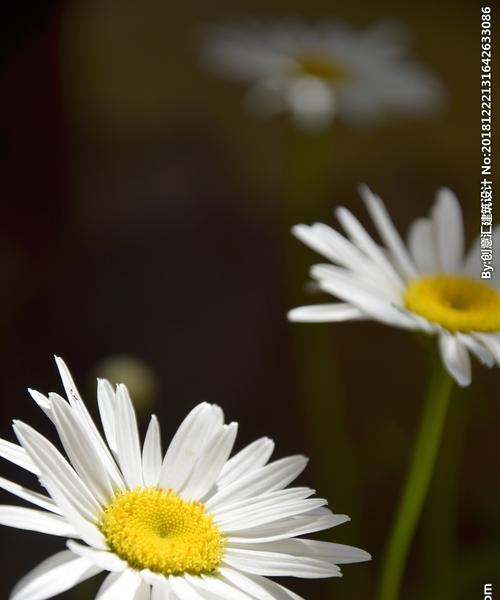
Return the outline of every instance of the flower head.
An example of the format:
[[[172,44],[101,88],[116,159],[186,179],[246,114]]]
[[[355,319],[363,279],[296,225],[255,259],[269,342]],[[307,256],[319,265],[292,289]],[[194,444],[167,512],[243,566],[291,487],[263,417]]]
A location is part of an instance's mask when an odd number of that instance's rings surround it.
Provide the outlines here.
[[[0,456],[37,475],[48,496],[0,478],[0,487],[45,510],[0,505],[0,524],[70,538],[66,549],[45,560],[15,586],[10,600],[45,600],[102,571],[109,572],[96,597],[102,600],[209,600],[218,598],[248,600],[299,599],[297,595],[267,577],[278,576],[317,578],[341,576],[337,564],[369,560],[369,554],[357,548],[297,537],[341,524],[349,517],[333,514],[326,506],[326,500],[313,497],[315,491],[305,487],[287,487],[304,469],[308,460],[299,455],[269,462],[275,444],[268,438],[258,439],[231,457],[238,424],[225,425],[221,408],[204,402],[193,409],[180,426],[162,457],[158,419],[153,415],[141,448],[135,413],[125,385],[113,389],[105,379],[98,382],[98,405],[104,433],[103,439],[82,400],[62,359],[56,359],[68,400],[56,394],[43,395],[31,389],[29,393],[54,424],[67,458],[48,440],[24,422],[14,421],[14,429],[20,445],[0,439]]]
[[[383,22],[364,31],[353,30],[345,24],[327,21],[313,26],[299,21],[285,20],[267,23],[249,22],[232,26],[213,26],[209,28],[204,54],[210,68],[225,77],[241,81],[248,85],[247,104],[254,111],[264,115],[273,115],[284,112],[289,113],[297,126],[307,129],[323,129],[337,116],[355,122],[377,118],[387,111],[418,112],[433,110],[441,103],[442,90],[435,78],[422,67],[406,57],[407,44],[401,27]]]
[[[402,240],[391,220],[381,199],[362,186],[361,194],[384,245],[379,246],[350,211],[341,207],[336,210],[336,215],[348,237],[323,224],[298,225],[292,230],[299,239],[334,263],[315,265],[310,272],[321,290],[331,294],[343,302],[303,307],[290,311],[289,320],[311,322],[373,319],[393,326],[438,336],[440,353],[445,367],[461,386],[469,385],[471,378],[470,352],[487,366],[500,365],[500,264],[497,253],[492,279],[481,279],[480,240],[476,240],[468,254],[464,256],[464,235],[461,208],[455,195],[448,189],[440,189],[428,218],[417,219],[410,227],[407,245]],[[493,228],[493,246],[500,246],[500,225]]]

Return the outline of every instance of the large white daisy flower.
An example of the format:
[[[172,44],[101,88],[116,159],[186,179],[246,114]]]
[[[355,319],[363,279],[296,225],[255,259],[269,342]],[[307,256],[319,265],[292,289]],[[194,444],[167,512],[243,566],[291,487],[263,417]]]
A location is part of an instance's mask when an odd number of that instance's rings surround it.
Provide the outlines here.
[[[446,368],[459,385],[466,386],[471,382],[470,352],[487,366],[500,365],[500,262],[497,251],[494,275],[490,280],[481,280],[480,241],[476,241],[465,256],[462,212],[456,196],[446,187],[439,191],[428,218],[417,219],[410,227],[406,246],[393,224],[381,199],[364,186],[359,190],[385,247],[379,246],[350,211],[342,207],[336,209],[336,215],[348,237],[323,224],[298,225],[293,228],[294,234],[302,241],[334,263],[313,265],[311,275],[321,290],[331,294],[343,302],[296,308],[288,313],[291,321],[314,322],[372,319],[393,326],[437,335],[441,357]],[[493,246],[500,249],[500,225],[493,228]]]
[[[31,389],[30,394],[54,424],[67,458],[48,440],[24,422],[14,421],[14,429],[20,445],[0,439],[0,456],[37,475],[48,496],[0,478],[0,487],[45,510],[0,505],[0,524],[70,538],[67,548],[41,563],[15,586],[10,600],[42,600],[59,594],[101,571],[109,572],[96,597],[100,600],[294,600],[300,597],[267,577],[282,576],[317,578],[341,576],[338,564],[369,560],[370,556],[357,548],[296,537],[335,526],[348,520],[345,515],[336,515],[326,508],[326,500],[313,497],[314,490],[304,487],[286,488],[303,470],[308,460],[300,455],[269,462],[275,444],[268,438],[259,439],[230,458],[238,424],[225,425],[220,407],[204,403],[192,410],[176,432],[163,458],[158,421],[153,415],[141,449],[135,413],[125,385],[113,389],[105,379],[98,382],[98,401],[105,441],[97,429],[62,359],[56,359],[69,402],[54,392],[47,397]]]
[[[304,128],[324,128],[337,116],[355,122],[379,117],[386,111],[416,112],[433,110],[441,104],[442,89],[437,80],[424,68],[406,57],[407,44],[402,26],[391,23],[381,23],[363,31],[352,30],[347,24],[327,21],[313,25],[299,21],[286,20],[267,23],[252,22],[208,28],[204,50],[204,57],[210,68],[223,76],[248,84],[247,105],[256,112],[269,116],[287,111],[297,125]]]

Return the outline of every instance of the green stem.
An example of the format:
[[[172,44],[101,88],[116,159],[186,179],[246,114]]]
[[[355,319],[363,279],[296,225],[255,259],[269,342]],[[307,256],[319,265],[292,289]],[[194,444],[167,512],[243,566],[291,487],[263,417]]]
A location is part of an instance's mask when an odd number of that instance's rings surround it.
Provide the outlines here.
[[[439,446],[452,388],[452,380],[442,365],[439,357],[435,356],[429,389],[408,475],[401,496],[396,516],[389,539],[382,571],[378,596],[378,600],[398,600],[405,567],[410,548],[428,490]]]

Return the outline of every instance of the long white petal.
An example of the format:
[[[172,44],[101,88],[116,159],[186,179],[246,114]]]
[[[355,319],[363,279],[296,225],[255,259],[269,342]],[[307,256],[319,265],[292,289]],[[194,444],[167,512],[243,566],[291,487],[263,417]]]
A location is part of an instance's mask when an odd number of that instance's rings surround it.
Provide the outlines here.
[[[286,314],[289,321],[310,323],[333,322],[356,320],[362,320],[370,318],[358,308],[348,303],[337,302],[336,303],[302,306],[291,310]]]
[[[199,577],[186,576],[186,577],[189,582],[195,589],[213,594],[215,597],[226,600],[253,600],[251,596],[248,595],[228,582],[223,580],[219,575],[210,576],[202,575]]]
[[[54,415],[54,423],[67,455],[80,478],[100,503],[107,504],[114,496],[113,483],[105,467],[105,463],[99,446],[95,444],[87,428],[81,426],[81,421],[76,417],[75,412],[65,400],[56,394],[50,393],[49,397]]]
[[[439,260],[436,245],[434,221],[424,218],[417,218],[411,225],[408,232],[408,247],[421,275],[432,274],[440,270]]]
[[[443,188],[438,191],[436,201],[431,211],[435,229],[436,239],[436,245],[441,265],[441,269],[446,272],[454,273],[459,271],[461,267],[463,258],[464,245],[463,219],[460,204],[454,193],[447,188]]]
[[[297,516],[293,518],[280,519],[271,523],[256,527],[249,530],[227,533],[227,540],[229,544],[253,543],[258,544],[286,539],[328,529],[349,521],[349,517],[345,515],[336,515],[328,511],[323,514],[314,514],[319,511],[311,511],[313,512]]]
[[[18,466],[40,477],[40,471],[29,456],[23,447],[3,439],[0,439],[0,456]]]
[[[61,516],[51,513],[34,509],[17,506],[4,505],[0,505],[0,525],[44,533],[52,535],[67,537],[79,537],[78,532]]]
[[[408,279],[412,279],[418,277],[418,273],[414,264],[382,201],[378,196],[374,195],[368,187],[363,185],[359,188],[361,196],[373,220],[382,239],[387,247],[392,253],[396,261],[403,276]]]
[[[340,570],[336,565],[326,561],[314,558],[302,556],[298,557],[287,554],[282,554],[274,552],[267,552],[256,550],[252,550],[232,548],[227,548],[224,555],[223,563],[229,566],[256,575],[271,576],[286,576],[304,578],[325,578],[339,576],[341,575]]]
[[[135,412],[126,387],[120,384],[117,389],[116,436],[119,463],[127,485],[131,489],[143,485],[142,470],[142,461],[139,436]]]
[[[101,570],[113,572],[121,572],[128,567],[127,563],[121,559],[115,554],[109,551],[101,550],[97,550],[89,546],[85,546],[70,539],[67,543],[67,548],[77,555],[85,558]]]
[[[416,321],[408,316],[405,312],[397,308],[381,295],[368,291],[362,283],[349,276],[339,273],[328,280],[323,280],[319,282],[320,288],[344,301],[352,304],[367,315],[386,324],[412,330],[417,329],[418,325]]]
[[[230,424],[222,426],[220,432],[213,437],[206,447],[203,454],[199,459],[188,480],[186,485],[181,488],[181,495],[186,498],[201,498],[212,488],[221,472],[232,450],[236,436],[238,427],[234,422]]]
[[[478,340],[474,338],[471,334],[464,334],[458,331],[457,337],[466,347],[471,353],[475,355],[478,360],[484,365],[491,368],[495,365],[495,357],[491,351],[483,344]]]
[[[99,515],[101,507],[95,498],[61,454],[50,442],[30,426],[17,420],[14,425],[14,430],[18,438],[29,453],[31,458],[35,462],[45,481],[52,480],[71,501],[79,512],[86,518],[95,519]]]
[[[297,455],[287,457],[271,463],[241,478],[225,488],[220,490],[212,497],[205,504],[207,510],[211,512],[227,504],[231,503],[267,492],[283,489],[301,473],[307,465],[308,459],[303,456]]]
[[[14,430],[19,440],[29,452],[31,457],[40,469],[45,487],[68,521],[79,533],[80,537],[89,544],[102,549],[106,548],[102,535],[95,525],[101,508],[73,470],[50,442],[29,426],[19,421],[14,421]]]
[[[123,487],[123,480],[109,451],[77,389],[69,370],[63,360],[59,357],[55,357],[56,362],[69,402],[81,420],[83,426],[87,428],[95,443],[99,448],[106,468],[116,487]]]
[[[196,590],[192,584],[188,583],[184,577],[179,577],[169,576],[169,583],[172,590],[176,596],[180,600],[206,600],[205,596]]]
[[[258,549],[267,552],[276,552],[282,554],[286,554],[298,557],[312,557],[337,564],[344,564],[362,562],[371,560],[371,555],[365,551],[358,548],[346,545],[307,539],[301,539],[295,538],[262,544]],[[240,544],[239,548],[253,549],[253,546]]]
[[[160,474],[162,462],[161,440],[160,433],[160,428],[158,420],[156,416],[152,415],[145,438],[142,455],[142,460],[143,478],[145,486],[157,486]]]
[[[459,341],[457,337],[446,332],[442,332],[439,337],[439,347],[441,356],[444,364],[448,372],[460,386],[464,387],[469,385],[471,381],[471,367],[469,354],[463,343]]]
[[[500,335],[496,334],[492,334],[475,332],[471,335],[476,339],[488,350],[489,350],[494,357],[498,366],[500,366]]]
[[[143,583],[139,575],[130,569],[118,573],[112,572],[106,577],[97,594],[95,600],[134,600],[139,589],[142,587]]]
[[[358,220],[350,211],[343,207],[336,208],[335,213],[340,222],[352,240],[370,259],[374,261],[377,265],[384,273],[388,280],[400,289],[404,289],[404,283],[400,276],[388,259],[382,250],[375,242]]]
[[[238,479],[243,475],[247,475],[255,470],[264,466],[269,461],[274,449],[274,442],[270,438],[264,437],[256,440],[241,450],[228,460],[224,466],[217,482],[220,488],[226,487]]]
[[[98,379],[97,392],[97,397],[100,416],[106,439],[109,446],[113,453],[117,453],[115,428],[116,412],[116,399],[115,392],[109,381],[102,379]]]
[[[52,421],[52,414],[50,402],[46,396],[35,390],[28,388],[28,392],[36,403]]]
[[[195,407],[187,416],[179,427],[168,448],[163,462],[159,481],[159,485],[164,488],[178,489],[185,483],[202,452],[206,444],[208,436],[214,425],[214,412],[208,403],[202,403]]]
[[[56,554],[45,560],[20,580],[11,592],[10,600],[44,600],[65,592],[81,582],[99,573],[100,569],[84,558],[75,556],[72,552],[66,550]]]
[[[28,489],[16,483],[0,477],[0,488],[1,488],[29,502],[56,514],[61,514],[60,510],[50,498],[46,496]]]
[[[261,576],[245,574],[235,569],[228,567],[223,567],[219,569],[222,577],[233,584],[251,595],[251,597],[260,600],[303,600],[301,597],[272,581]]]

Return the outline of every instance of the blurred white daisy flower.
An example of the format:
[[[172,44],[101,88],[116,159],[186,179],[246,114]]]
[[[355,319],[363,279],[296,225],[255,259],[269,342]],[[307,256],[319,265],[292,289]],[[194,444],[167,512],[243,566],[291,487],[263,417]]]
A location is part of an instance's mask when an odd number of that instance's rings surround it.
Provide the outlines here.
[[[494,276],[489,280],[481,280],[480,243],[477,239],[468,253],[464,256],[464,234],[461,207],[455,195],[446,187],[439,191],[428,218],[417,219],[409,229],[407,244],[403,242],[390,218],[382,200],[364,186],[359,190],[384,245],[380,248],[352,213],[343,207],[336,209],[336,215],[348,237],[321,223],[294,226],[293,232],[299,239],[335,264],[319,264],[312,267],[311,275],[321,290],[331,294],[343,302],[297,308],[289,312],[289,320],[304,322],[327,322],[369,319],[409,330],[419,330],[438,337],[440,355],[447,370],[460,386],[468,386],[471,380],[470,352],[487,366],[500,365],[500,260],[497,252]],[[495,226],[493,237],[493,245],[500,248],[500,226]]]
[[[402,26],[392,23],[381,23],[363,31],[357,31],[342,23],[327,21],[314,25],[293,20],[265,23],[250,21],[237,25],[207,27],[204,58],[210,68],[220,75],[243,82],[249,86],[246,103],[254,112],[270,116],[285,112],[289,113],[295,124],[304,129],[321,129],[327,127],[336,116],[355,122],[370,120],[379,117],[386,112],[431,112],[440,106],[443,94],[442,86],[427,70],[407,57],[407,40]]]
[[[70,538],[66,549],[45,560],[18,583],[10,595],[11,600],[42,600],[59,594],[101,571],[109,572],[96,597],[100,600],[256,600],[292,600],[300,597],[267,578],[277,576],[316,578],[341,576],[338,564],[369,560],[369,554],[357,548],[296,537],[336,526],[349,518],[331,513],[325,500],[313,497],[315,491],[305,487],[286,488],[302,471],[308,462],[304,456],[292,456],[268,463],[275,444],[268,438],[259,439],[230,458],[238,424],[225,425],[220,407],[204,403],[192,410],[176,432],[163,458],[158,421],[153,415],[141,449],[135,413],[125,385],[113,389],[105,379],[98,382],[98,403],[105,439],[100,435],[62,359],[56,359],[69,402],[57,394],[44,395],[30,389],[30,394],[54,424],[67,458],[47,439],[24,422],[14,421],[14,429],[20,445],[0,439],[0,455],[39,477],[47,496],[0,478],[0,487],[45,510],[0,505],[0,524]]]

